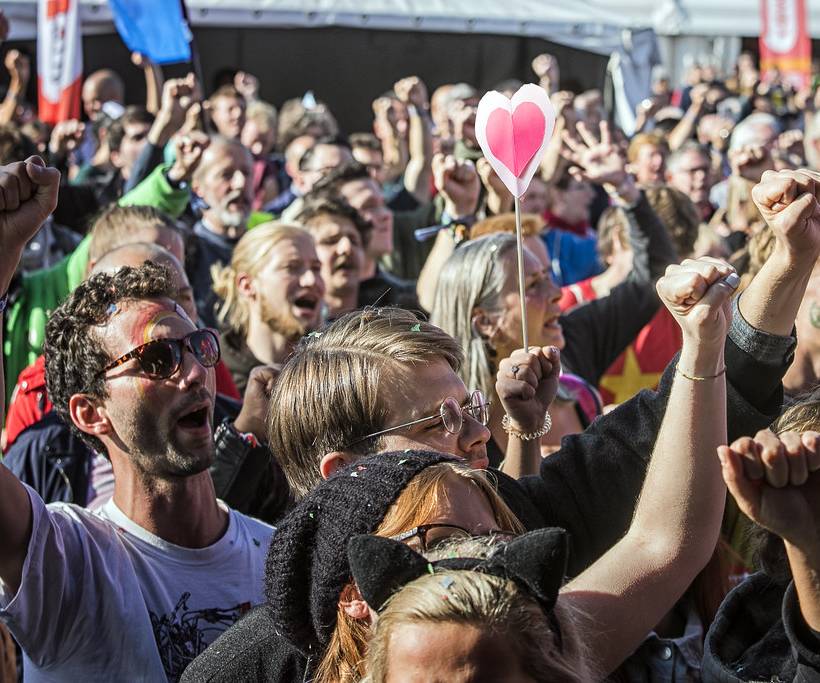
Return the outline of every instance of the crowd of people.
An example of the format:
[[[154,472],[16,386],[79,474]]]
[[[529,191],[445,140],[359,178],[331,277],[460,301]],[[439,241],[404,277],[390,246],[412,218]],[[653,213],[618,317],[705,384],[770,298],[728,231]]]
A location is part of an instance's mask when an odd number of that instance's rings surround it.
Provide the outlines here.
[[[238,70],[209,90],[193,76],[164,80],[161,68],[135,53],[132,63],[145,74],[147,101],[132,105],[120,74],[102,69],[84,77],[81,119],[46,125],[26,98],[31,61],[17,49],[4,51],[10,82],[0,106],[0,282],[5,410],[0,478],[0,681],[270,681],[323,683],[461,681],[820,681],[820,144],[820,89],[794,90],[743,53],[731,74],[719,74],[708,58],[693,66],[679,86],[658,71],[629,136],[616,125],[599,91],[563,91],[558,60],[547,53],[534,58],[530,78],[547,91],[557,112],[555,133],[522,202],[524,302],[520,301],[513,201],[475,141],[475,114],[482,91],[464,82],[428,87],[419,76],[403,77],[372,102],[372,130],[343,133],[328,106],[312,93],[275,105],[265,101],[256,77]],[[522,84],[511,79],[494,88],[510,96]],[[523,302],[530,347],[523,349]],[[0,39],[9,27],[0,11]]]

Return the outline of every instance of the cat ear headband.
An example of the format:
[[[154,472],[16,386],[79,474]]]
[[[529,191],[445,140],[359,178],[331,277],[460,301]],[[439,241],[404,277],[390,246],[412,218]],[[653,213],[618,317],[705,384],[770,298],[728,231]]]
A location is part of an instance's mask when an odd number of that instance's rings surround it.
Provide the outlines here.
[[[391,539],[368,535],[353,536],[348,545],[348,557],[353,577],[364,600],[375,610],[381,610],[390,596],[407,584],[425,574],[449,570],[466,570],[484,573],[514,581],[522,589],[534,597],[549,616],[553,611],[566,571],[568,551],[567,533],[562,529],[547,528],[526,533],[500,546],[485,559],[469,558],[449,558],[431,562],[405,544]]]

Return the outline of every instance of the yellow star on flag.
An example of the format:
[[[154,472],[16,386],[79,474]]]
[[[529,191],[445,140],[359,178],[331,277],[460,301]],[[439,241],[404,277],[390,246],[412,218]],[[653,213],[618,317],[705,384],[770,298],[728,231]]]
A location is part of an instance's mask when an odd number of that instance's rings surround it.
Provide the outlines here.
[[[610,392],[613,396],[613,403],[619,404],[629,399],[643,389],[656,387],[662,375],[662,372],[646,372],[642,371],[633,346],[629,345],[625,351],[623,367],[621,375],[607,374],[601,379],[600,386]]]

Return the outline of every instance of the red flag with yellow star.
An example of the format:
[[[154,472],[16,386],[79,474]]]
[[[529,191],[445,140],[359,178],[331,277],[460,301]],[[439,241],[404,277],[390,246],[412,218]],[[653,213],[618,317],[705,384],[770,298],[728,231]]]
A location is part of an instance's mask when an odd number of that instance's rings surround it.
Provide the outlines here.
[[[602,377],[599,388],[605,404],[619,404],[627,400],[643,389],[655,389],[667,364],[681,348],[682,340],[680,328],[669,311],[662,305],[650,322],[640,331],[635,340],[613,363]]]

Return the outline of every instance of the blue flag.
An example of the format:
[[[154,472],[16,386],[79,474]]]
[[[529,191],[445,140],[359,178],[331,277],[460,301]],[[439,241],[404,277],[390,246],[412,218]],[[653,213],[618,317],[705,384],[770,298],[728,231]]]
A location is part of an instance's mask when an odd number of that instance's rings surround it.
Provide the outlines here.
[[[116,28],[125,44],[131,52],[138,52],[145,55],[157,64],[164,64],[190,61],[191,57],[190,41],[191,37],[190,31],[183,17],[180,3],[176,0],[108,0]]]

